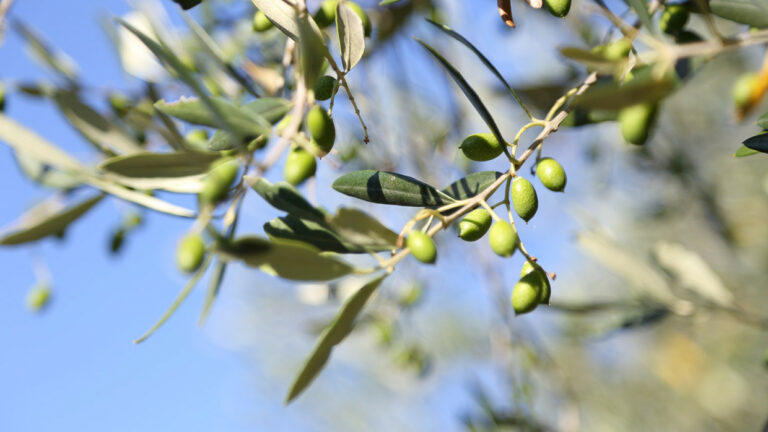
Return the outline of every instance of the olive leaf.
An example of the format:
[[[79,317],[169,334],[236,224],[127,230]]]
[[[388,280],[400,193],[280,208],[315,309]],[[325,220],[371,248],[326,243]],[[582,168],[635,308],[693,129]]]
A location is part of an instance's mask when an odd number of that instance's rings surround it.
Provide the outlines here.
[[[290,38],[296,41],[300,41],[300,31],[297,18],[298,16],[296,9],[290,5],[282,1],[268,0],[251,0],[257,9],[265,14],[274,25],[283,33]],[[322,32],[312,18],[308,17],[307,21],[314,33],[322,38]]]
[[[202,2],[202,0],[173,0],[173,1],[181,6],[183,10],[188,10],[196,6]]]
[[[363,57],[365,50],[365,35],[363,23],[361,19],[350,7],[343,3],[337,5],[336,17],[337,33],[340,47],[342,63],[346,72],[350,71]]]
[[[258,113],[256,109],[239,106],[223,98],[210,97],[210,103],[216,107],[216,111],[227,118],[231,131],[237,134],[245,136],[256,136],[271,133],[270,123]],[[214,112],[210,110],[205,102],[194,98],[183,98],[177,101],[169,102],[161,100],[154,104],[159,111],[189,123],[211,127],[218,127],[219,124]]]
[[[761,0],[711,0],[709,3],[709,8],[712,14],[716,15],[735,22],[758,28],[768,28],[768,2]]]
[[[585,93],[575,99],[573,105],[588,108],[610,110],[616,110],[637,104],[657,101],[668,95],[675,85],[674,79],[665,79],[657,80],[636,78],[625,84],[621,85],[613,81],[607,82],[603,82],[594,86]]]
[[[751,137],[743,141],[743,145],[749,149],[759,152],[768,153],[768,133],[764,132],[759,134]]]
[[[123,156],[118,156],[106,160],[99,165],[99,169],[108,173],[113,178],[120,183],[133,188],[148,190],[161,189],[173,192],[186,193],[196,193],[200,191],[204,174],[208,172],[213,162],[221,157],[217,154],[195,153],[189,152],[167,153],[155,153],[144,152]]]
[[[292,103],[288,100],[284,98],[272,97],[262,97],[244,105],[245,108],[255,113],[271,124],[275,124],[279,121],[289,112],[292,107]]]
[[[651,32],[655,32],[655,28],[652,24],[652,20],[651,17],[646,0],[624,0],[625,3],[633,9],[639,20],[642,25]]]
[[[299,218],[289,214],[289,215],[271,220],[264,225],[264,231],[268,234],[271,239],[279,239],[297,241],[309,244],[315,247],[321,251],[341,253],[364,253],[368,251],[364,248],[344,241],[334,232],[324,224]]]
[[[310,22],[314,23],[309,15],[305,14],[296,18],[299,31],[299,49],[300,63],[302,75],[306,87],[310,89],[314,87],[315,83],[322,73],[325,61],[330,55],[324,39],[322,35],[315,31]]]
[[[427,207],[433,207],[448,204],[456,200],[432,186],[414,178],[399,174],[389,172],[370,170],[362,170],[347,174],[337,179],[332,186],[336,191],[352,197],[375,203],[404,206]]]
[[[286,182],[281,181],[273,184],[262,177],[246,176],[244,179],[261,197],[271,205],[278,209],[300,218],[315,221],[325,221],[325,215],[319,210],[310,204],[293,186]]]
[[[377,251],[394,249],[399,235],[382,224],[376,219],[357,209],[343,207],[338,209],[335,215],[328,219],[328,224],[345,240],[354,244],[361,246],[369,251]]]
[[[54,93],[53,99],[63,115],[76,130],[91,143],[103,152],[108,153],[114,152],[127,154],[142,151],[140,144],[122,129],[105,118],[95,110],[83,102],[76,93],[65,90],[59,90]]]
[[[613,74],[619,65],[623,63],[626,64],[626,60],[611,60],[597,53],[582,49],[573,47],[565,47],[560,49],[561,54],[567,58],[575,61],[585,66],[590,69],[606,74]]]
[[[224,259],[235,259],[243,261],[248,266],[258,268],[267,273],[291,280],[308,281],[323,281],[335,279],[349,274],[354,270],[350,265],[331,256],[323,255],[316,248],[300,243],[291,241],[271,242],[262,238],[249,236],[239,238],[230,242],[220,242],[217,246],[217,250]]]
[[[57,169],[23,152],[15,151],[14,153],[15,159],[20,169],[27,177],[41,185],[55,189],[68,190],[78,186],[82,184],[82,179],[74,174]]]
[[[749,148],[743,145],[739,147],[739,149],[734,153],[734,157],[744,157],[754,155],[759,153],[761,153],[757,151]]]
[[[497,139],[501,143],[506,143],[495,121],[489,111],[485,106],[479,96],[455,67],[433,48],[421,40],[417,39],[415,40],[424,47],[434,57],[435,57],[448,72],[474,107],[489,128],[491,132]]]
[[[63,209],[47,201],[42,205],[34,208],[21,217],[20,224],[4,234],[0,235],[0,245],[16,245],[38,240],[48,236],[60,234],[72,223],[98,203],[104,197],[103,193],[74,205]]]
[[[387,275],[382,275],[364,285],[351,296],[347,300],[331,323],[326,327],[315,346],[310,356],[293,382],[286,398],[286,404],[294,400],[311,384],[321,371],[330,357],[333,348],[344,340],[352,331],[357,318],[370,298]]]
[[[478,194],[493,184],[498,178],[502,176],[502,173],[494,171],[484,171],[482,172],[474,173],[456,181],[442,191],[456,200],[462,200],[476,196]]]

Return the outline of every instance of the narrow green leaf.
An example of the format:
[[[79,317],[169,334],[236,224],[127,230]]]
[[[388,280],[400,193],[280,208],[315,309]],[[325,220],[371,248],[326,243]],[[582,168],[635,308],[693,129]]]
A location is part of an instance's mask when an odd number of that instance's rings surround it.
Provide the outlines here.
[[[742,145],[734,154],[734,157],[744,157],[749,156],[760,153],[760,152],[754,150]]]
[[[161,317],[144,335],[133,341],[134,345],[144,341],[148,338],[166,322],[170,318],[189,295],[199,280],[207,269],[212,259],[213,254],[209,253],[202,264],[178,295],[166,312]]]
[[[61,233],[73,222],[83,215],[100,201],[105,196],[101,194],[64,209],[59,208],[53,209],[48,206],[35,208],[21,217],[21,221],[19,225],[5,234],[0,235],[0,245],[15,245],[35,241],[51,235],[55,235]]]
[[[357,209],[341,207],[335,215],[328,220],[329,224],[344,240],[360,246],[370,251],[378,251],[394,249],[399,235],[382,224],[376,219]]]
[[[271,242],[265,239],[252,237],[242,237],[232,242],[218,245],[218,249],[222,257],[229,259],[240,259],[248,266],[259,268],[267,273],[291,280],[312,281],[323,281],[335,279],[350,274],[354,269],[348,264],[331,256],[323,255],[316,249],[307,245],[295,242]]]
[[[339,312],[320,337],[312,353],[293,382],[286,398],[286,404],[291,402],[297,397],[313,382],[327,362],[334,347],[343,341],[346,336],[353,330],[355,322],[365,305],[387,275],[383,275],[365,284],[348,299],[341,308]]]
[[[210,97],[210,103],[215,106],[217,111],[226,117],[232,131],[237,134],[247,136],[269,135],[271,131],[270,123],[259,114],[256,109],[239,106],[223,98]],[[211,127],[219,127],[214,113],[203,100],[192,98],[183,98],[177,101],[169,102],[162,100],[156,102],[155,106],[159,111],[189,123]]]
[[[57,169],[34,158],[22,152],[14,151],[14,155],[20,169],[28,178],[41,185],[55,189],[68,190],[81,185],[83,181],[80,177],[74,174]]]
[[[282,1],[268,0],[252,0],[252,3],[272,21],[276,27],[288,37],[298,42],[300,32],[297,19],[298,15],[296,9],[290,5]],[[321,37],[322,33],[316,23],[310,17],[308,21],[314,32]]]
[[[338,40],[339,40],[342,61],[345,71],[349,71],[362,59],[365,49],[365,34],[363,22],[357,14],[350,7],[343,3],[337,5],[336,19]]]
[[[244,105],[245,108],[254,112],[265,120],[271,124],[275,124],[283,118],[292,108],[292,103],[288,100],[283,98],[269,97],[262,97]]]
[[[626,60],[617,61],[608,59],[602,55],[583,49],[571,47],[560,48],[561,54],[567,58],[577,62],[592,70],[594,70],[606,75],[614,73],[621,64],[626,64]]]
[[[209,171],[212,163],[222,157],[217,154],[188,152],[166,153],[159,153],[143,152],[125,156],[118,156],[105,160],[99,165],[99,169],[113,173],[121,176],[141,178],[152,177],[166,178],[194,176],[204,174]]]
[[[652,24],[652,21],[648,6],[645,0],[624,0],[634,11],[642,25],[651,32],[655,32],[655,28]]]
[[[454,202],[454,199],[432,186],[413,178],[400,174],[371,170],[362,170],[347,174],[337,179],[332,186],[336,191],[352,197],[375,203],[393,205],[423,207],[434,207]]]
[[[382,6],[396,3],[402,0],[382,0],[379,4],[379,6]]]
[[[278,239],[296,241],[306,243],[324,252],[347,253],[363,253],[368,252],[363,248],[353,244],[344,242],[336,233],[323,224],[308,220],[301,219],[292,215],[288,215],[268,221],[263,227],[265,232],[273,239]]]
[[[70,81],[77,81],[77,66],[71,58],[60,51],[55,50],[49,46],[40,35],[17,19],[12,20],[15,30],[23,37],[33,55],[46,65]]]
[[[310,23],[312,19],[307,13],[306,15],[297,18],[300,38],[299,41],[299,51],[301,71],[305,85],[309,89],[313,88],[322,71],[326,57],[331,57],[326,45],[325,40],[322,35],[315,31]]]
[[[287,213],[303,219],[311,220],[320,222],[325,220],[325,215],[306,200],[295,187],[286,182],[278,182],[273,184],[262,177],[246,176],[245,181],[266,201],[272,206]]]
[[[491,132],[497,138],[500,143],[506,143],[495,121],[490,113],[483,103],[479,96],[455,67],[433,48],[421,40],[417,39],[415,40],[431,53],[443,66],[454,80],[482,118],[489,128]]]
[[[484,171],[482,172],[474,173],[456,181],[442,191],[456,200],[464,200],[475,196],[493,184],[503,173],[492,171]]]
[[[198,322],[199,327],[200,326],[204,325],[210,313],[214,301],[218,294],[226,272],[227,263],[222,261],[218,261],[215,266],[209,282],[208,288],[206,292],[204,303]]]
[[[574,105],[586,108],[609,110],[616,110],[641,103],[654,102],[659,100],[668,95],[675,85],[674,81],[669,79],[656,80],[633,80],[623,85],[620,85],[614,82],[606,82],[596,85],[585,93],[574,100]]]
[[[755,151],[764,153],[768,153],[768,132],[763,132],[747,139],[743,143],[744,146]]]
[[[65,90],[58,90],[53,98],[61,113],[66,117],[70,124],[88,140],[104,153],[120,153],[129,154],[143,150],[139,143],[122,129],[108,120],[95,110],[83,102],[76,93]]]
[[[749,0],[710,0],[709,5],[711,13],[720,17],[739,23],[762,29],[768,27],[768,9],[764,6],[765,2]]]

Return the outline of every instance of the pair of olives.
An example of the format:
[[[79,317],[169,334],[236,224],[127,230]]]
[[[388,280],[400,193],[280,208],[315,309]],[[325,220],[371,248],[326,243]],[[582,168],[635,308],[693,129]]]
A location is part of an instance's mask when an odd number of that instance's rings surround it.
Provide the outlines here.
[[[537,264],[530,261],[526,261],[521,270],[520,279],[513,288],[511,296],[511,303],[516,315],[524,314],[532,311],[541,304],[548,305],[551,294],[551,286],[548,277],[542,268]]]
[[[329,153],[332,149],[336,138],[335,126],[332,119],[322,107],[315,105],[308,112],[306,118],[306,124],[311,140],[311,144],[316,148],[323,153]],[[285,180],[296,186],[301,184],[316,173],[317,163],[313,154],[305,149],[300,147],[294,147],[287,156],[283,174]],[[278,132],[281,126],[278,125]]]

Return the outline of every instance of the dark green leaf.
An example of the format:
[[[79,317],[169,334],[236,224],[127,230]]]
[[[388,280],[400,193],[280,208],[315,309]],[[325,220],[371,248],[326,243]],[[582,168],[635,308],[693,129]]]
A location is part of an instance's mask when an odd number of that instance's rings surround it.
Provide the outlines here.
[[[285,402],[289,403],[302,393],[312,382],[320,372],[329,358],[334,346],[338,345],[353,330],[356,319],[365,305],[387,275],[379,277],[363,286],[346,301],[335,318],[324,331],[317,343],[312,353],[291,386]]]
[[[292,215],[288,215],[270,221],[264,225],[264,231],[273,239],[280,239],[298,241],[312,245],[321,251],[341,253],[363,253],[367,251],[364,248],[345,242],[335,233],[325,225],[317,222],[301,219]]]
[[[502,174],[494,171],[485,171],[471,174],[453,183],[442,191],[456,200],[462,200],[473,197],[480,193],[494,183]]]
[[[12,229],[7,233],[0,236],[0,245],[15,245],[38,240],[51,235],[56,235],[62,232],[72,223],[98,203],[105,195],[98,195],[68,208],[52,208],[48,205],[33,209],[22,217],[20,225]]]
[[[768,133],[765,132],[749,138],[743,142],[744,146],[750,149],[760,152],[764,153],[768,153]]]
[[[278,182],[274,185],[262,177],[245,176],[245,181],[266,201],[271,205],[276,208],[284,211],[299,218],[321,222],[325,220],[325,215],[309,203],[293,186],[286,182]]]
[[[483,103],[479,96],[452,64],[451,64],[440,54],[433,48],[421,40],[417,39],[415,40],[431,53],[443,66],[446,69],[468,99],[475,108],[499,142],[503,144],[506,143],[495,121],[488,110]]]
[[[183,10],[188,10],[194,7],[202,2],[202,0],[173,0],[173,1],[181,6]]]
[[[362,170],[347,174],[337,179],[332,186],[335,190],[349,196],[371,202],[382,204],[422,207],[435,207],[456,201],[432,186],[413,178],[400,174],[371,170]]]

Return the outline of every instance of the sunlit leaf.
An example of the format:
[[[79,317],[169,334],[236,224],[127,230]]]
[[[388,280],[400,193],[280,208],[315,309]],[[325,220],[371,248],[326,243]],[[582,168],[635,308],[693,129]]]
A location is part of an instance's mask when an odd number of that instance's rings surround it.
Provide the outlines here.
[[[300,38],[299,41],[299,52],[302,77],[307,88],[313,88],[317,80],[322,73],[326,58],[331,57],[322,34],[317,33],[310,23],[312,19],[308,14],[297,18]]]
[[[237,105],[223,98],[210,97],[210,102],[216,107],[216,111],[225,116],[233,132],[245,136],[268,135],[271,131],[270,124],[255,109]],[[155,106],[159,111],[189,123],[211,127],[217,127],[218,123],[214,113],[205,102],[198,99],[183,98],[177,101],[169,102],[162,100],[156,102]]]
[[[365,51],[365,35],[363,23],[359,16],[348,6],[343,3],[338,3],[337,8],[336,17],[337,31],[340,47],[342,63],[346,72],[351,70],[362,58]]]
[[[387,275],[383,275],[365,284],[346,301],[337,315],[324,331],[320,337],[311,354],[291,386],[286,399],[286,403],[290,403],[310,385],[326,364],[334,347],[343,341],[346,336],[350,334],[354,327],[355,321],[365,305]]]
[[[711,13],[726,19],[743,24],[758,28],[768,28],[768,2],[752,0],[710,0],[709,5]]]
[[[317,221],[321,221],[325,220],[325,215],[309,203],[293,186],[286,182],[281,181],[273,184],[262,177],[246,176],[245,181],[266,201],[274,207],[287,213],[303,219]]]
[[[75,221],[99,202],[105,196],[101,194],[72,206],[65,208],[52,208],[50,207],[33,209],[29,212],[21,217],[20,224],[4,234],[0,234],[0,245],[15,245],[35,241],[51,235],[57,235],[64,231],[71,223]]]
[[[654,256],[661,267],[673,275],[679,285],[696,293],[706,299],[722,306],[732,306],[734,299],[734,295],[725,285],[722,280],[706,261],[697,253],[686,248],[678,243],[660,242],[653,247]]]
[[[338,210],[334,216],[328,219],[329,225],[345,240],[370,250],[387,250],[394,249],[397,241],[398,235],[376,219],[357,209],[343,207]]]

